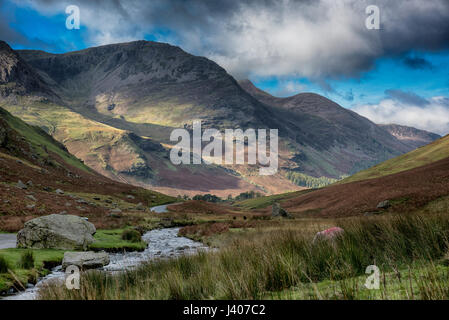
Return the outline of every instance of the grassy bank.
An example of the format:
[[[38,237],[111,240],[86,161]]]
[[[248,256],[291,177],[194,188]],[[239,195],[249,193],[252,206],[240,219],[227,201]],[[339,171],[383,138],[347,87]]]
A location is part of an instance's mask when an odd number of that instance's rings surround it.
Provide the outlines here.
[[[98,230],[94,236],[95,242],[90,245],[90,249],[94,251],[99,251],[104,250],[110,252],[135,251],[143,251],[147,247],[147,243],[139,239],[135,239],[129,240],[123,237],[123,233],[129,229],[115,229],[113,230]]]
[[[374,264],[378,266],[386,279],[399,270],[409,270],[416,279],[412,281],[413,295],[406,291],[398,296],[389,295],[390,298],[449,298],[447,271],[442,265],[448,247],[449,231],[449,219],[448,215],[420,216],[408,216],[376,217],[361,219],[356,218],[343,220],[337,223],[346,230],[344,235],[336,239],[335,243],[324,242],[312,243],[313,234],[316,230],[308,229],[305,233],[298,223],[297,228],[261,229],[237,238],[228,246],[219,251],[165,261],[152,261],[134,271],[112,276],[96,272],[85,274],[81,282],[81,290],[68,291],[60,287],[53,286],[41,291],[41,298],[46,299],[248,299],[293,297],[301,298],[314,297],[306,292],[319,292],[314,288],[320,288],[325,292],[332,292],[327,287],[340,288],[333,294],[320,294],[324,298],[378,298],[359,293],[351,288],[365,277],[366,266]],[[435,277],[434,281],[423,281],[427,277]]]
[[[42,249],[34,249],[34,250],[10,248],[11,249],[0,249],[0,259],[3,263],[4,267],[0,272],[0,292],[6,291],[10,288],[14,288],[17,290],[23,290],[28,282],[34,283],[38,277],[47,274],[50,268],[59,264],[62,262],[64,251],[60,250]],[[23,256],[30,251],[33,256],[30,265],[23,265]]]

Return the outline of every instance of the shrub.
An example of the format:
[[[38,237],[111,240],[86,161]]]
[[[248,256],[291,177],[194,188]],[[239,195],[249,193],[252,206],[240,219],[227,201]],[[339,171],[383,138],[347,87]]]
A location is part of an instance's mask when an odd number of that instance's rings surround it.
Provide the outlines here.
[[[130,241],[134,243],[136,243],[142,241],[141,235],[139,231],[131,229],[127,229],[129,230],[124,230],[121,237],[123,240]]]
[[[5,258],[2,256],[0,256],[0,273],[7,273],[9,268],[9,265]]]
[[[22,253],[19,263],[19,266],[24,269],[30,269],[34,268],[35,259],[34,256],[33,252],[31,250],[27,250]]]

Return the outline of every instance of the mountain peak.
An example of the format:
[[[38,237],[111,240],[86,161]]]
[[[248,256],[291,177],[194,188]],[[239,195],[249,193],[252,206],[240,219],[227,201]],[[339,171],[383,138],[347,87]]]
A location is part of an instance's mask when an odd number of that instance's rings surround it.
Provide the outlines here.
[[[46,84],[36,71],[34,71],[5,41],[0,41],[0,96],[6,97],[13,94],[22,95],[30,93],[38,94],[40,96],[57,98],[55,94],[48,88]]]
[[[419,147],[430,143],[442,137],[437,134],[423,130],[412,127],[396,124],[378,124],[382,127],[388,131],[392,135],[402,142],[407,144],[414,148],[418,148]]]

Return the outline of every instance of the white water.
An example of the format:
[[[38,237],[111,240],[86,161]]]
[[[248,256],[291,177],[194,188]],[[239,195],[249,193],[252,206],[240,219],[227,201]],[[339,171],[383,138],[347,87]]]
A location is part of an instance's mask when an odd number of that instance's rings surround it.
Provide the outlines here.
[[[209,249],[201,243],[193,241],[187,238],[177,236],[179,228],[166,228],[149,231],[142,236],[142,239],[148,243],[147,248],[141,252],[131,252],[110,254],[110,264],[100,269],[109,272],[118,272],[133,268],[146,261],[161,258],[170,258],[183,255],[187,255],[196,253],[201,250]],[[33,287],[27,289],[15,295],[8,296],[2,299],[9,300],[32,300],[37,299],[39,288],[53,281],[59,281],[62,286],[66,274],[62,271],[61,266],[58,266],[47,276],[43,278]]]

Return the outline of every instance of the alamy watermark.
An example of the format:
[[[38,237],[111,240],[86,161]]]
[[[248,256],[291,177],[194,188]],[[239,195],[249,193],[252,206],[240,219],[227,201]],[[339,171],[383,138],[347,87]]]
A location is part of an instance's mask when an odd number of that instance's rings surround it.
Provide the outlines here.
[[[69,30],[76,29],[80,29],[80,10],[78,6],[74,5],[69,5],[68,7],[67,5],[65,12],[69,15],[66,19],[66,28]]]
[[[176,165],[185,164],[215,164],[222,165],[245,164],[245,153],[247,159],[246,164],[251,165],[260,164],[259,171],[259,175],[274,175],[278,170],[278,129],[270,129],[268,142],[267,140],[267,129],[247,129],[244,131],[241,129],[225,129],[223,135],[219,130],[210,128],[202,131],[200,120],[194,120],[192,130],[193,137],[192,138],[188,129],[176,129],[171,132],[170,141],[178,142],[172,149],[170,153],[170,159],[172,163]],[[267,143],[269,143],[269,148],[267,151]],[[209,143],[203,147],[203,143]]]
[[[375,265],[370,265],[366,268],[365,272],[366,274],[370,274],[367,278],[365,282],[365,287],[368,289],[373,290],[378,290],[380,287],[380,269]]]
[[[370,5],[366,7],[365,12],[368,16],[365,21],[365,25],[367,29],[372,30],[379,30],[380,28],[380,10],[378,6],[374,5]]]
[[[74,289],[79,290],[80,288],[80,270],[78,266],[75,265],[71,265],[66,268],[65,273],[65,283],[66,287],[69,291]]]

